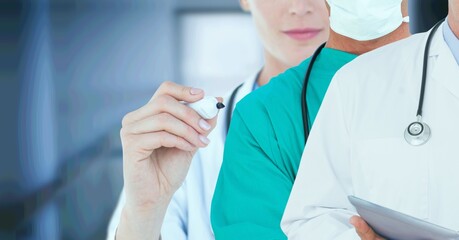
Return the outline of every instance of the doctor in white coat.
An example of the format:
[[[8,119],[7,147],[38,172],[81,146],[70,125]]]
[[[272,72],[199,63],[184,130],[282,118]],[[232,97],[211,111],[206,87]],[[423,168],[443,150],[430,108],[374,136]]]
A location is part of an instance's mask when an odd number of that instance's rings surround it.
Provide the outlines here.
[[[297,178],[282,220],[282,229],[290,239],[381,239],[357,214],[347,198],[349,194],[424,220],[455,230],[459,230],[459,126],[459,22],[459,0],[449,0],[449,16],[434,34],[428,57],[427,75],[421,121],[431,127],[431,137],[423,145],[414,146],[403,136],[410,123],[417,121],[416,113],[419,104],[424,52],[428,33],[419,34],[361,56],[340,70],[330,86],[305,149]]]
[[[276,0],[240,0],[243,9],[251,12],[258,32],[263,44],[265,65],[260,72],[251,76],[236,90],[230,92],[225,98],[226,109],[218,115],[218,125],[215,120],[207,121],[179,101],[195,102],[205,95],[203,90],[182,86],[169,82],[163,83],[147,105],[125,116],[121,133],[123,148],[124,189],[110,223],[107,239],[136,239],[159,239],[160,233],[162,239],[183,240],[187,239],[202,240],[214,238],[210,222],[210,206],[223,156],[223,148],[232,111],[238,101],[259,86],[266,84],[271,78],[296,65],[311,55],[316,48],[328,38],[328,15],[324,0],[296,0],[292,1]]]

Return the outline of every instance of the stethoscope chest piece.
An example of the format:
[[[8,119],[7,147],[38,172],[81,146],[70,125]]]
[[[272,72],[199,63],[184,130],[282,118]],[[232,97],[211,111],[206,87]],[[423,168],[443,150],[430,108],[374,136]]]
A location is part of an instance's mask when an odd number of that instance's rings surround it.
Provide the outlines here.
[[[404,135],[406,141],[411,145],[415,146],[419,146],[425,144],[430,138],[431,134],[431,130],[429,126],[420,119],[419,120],[410,124],[406,129]]]

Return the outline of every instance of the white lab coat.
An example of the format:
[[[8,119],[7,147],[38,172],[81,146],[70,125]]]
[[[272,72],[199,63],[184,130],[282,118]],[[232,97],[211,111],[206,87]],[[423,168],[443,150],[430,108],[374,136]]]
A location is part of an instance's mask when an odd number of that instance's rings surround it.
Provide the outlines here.
[[[290,239],[359,239],[353,228],[348,222],[350,217],[356,214],[355,208],[347,201],[347,195],[353,195],[454,230],[459,230],[459,115],[459,68],[443,37],[440,27],[434,37],[429,57],[428,77],[423,111],[424,121],[430,125],[432,132],[431,139],[423,146],[415,147],[408,144],[404,138],[404,132],[407,126],[416,119],[421,83],[423,53],[427,37],[426,33],[416,35],[361,56],[341,69],[335,76],[330,86],[316,120],[303,155],[298,174],[280,226]]]
[[[220,168],[222,163],[224,144],[226,137],[226,117],[229,109],[225,108],[222,112],[219,113],[217,126],[208,137],[211,142],[206,148],[199,149],[193,159],[186,180],[180,189],[175,193],[171,203],[168,208],[162,228],[162,240],[203,240],[214,239],[213,233],[210,222],[210,214],[211,202]],[[123,190],[109,225],[107,239],[114,240],[116,230],[120,220],[121,212],[125,202],[125,197]],[[235,107],[237,102],[252,91],[257,75],[254,74],[244,82],[236,95],[232,111]],[[224,97],[224,104],[227,105],[232,91]]]

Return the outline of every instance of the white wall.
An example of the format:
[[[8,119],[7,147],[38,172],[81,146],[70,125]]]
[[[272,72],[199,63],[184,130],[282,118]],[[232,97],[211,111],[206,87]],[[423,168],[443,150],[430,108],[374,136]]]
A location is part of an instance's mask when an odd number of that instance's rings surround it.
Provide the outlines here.
[[[207,13],[189,13],[183,14],[180,18],[180,43],[179,47],[181,77],[180,81],[187,85],[203,88],[208,95],[221,96],[259,70],[262,65],[262,49],[252,22],[250,15],[242,13]]]

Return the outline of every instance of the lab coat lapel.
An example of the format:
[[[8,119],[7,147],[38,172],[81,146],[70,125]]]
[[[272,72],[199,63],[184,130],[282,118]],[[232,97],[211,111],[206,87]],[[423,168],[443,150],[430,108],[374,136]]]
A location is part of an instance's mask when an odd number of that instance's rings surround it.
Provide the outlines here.
[[[435,64],[432,74],[433,78],[442,83],[446,87],[448,91],[452,93],[455,97],[459,99],[459,67],[456,61],[449,48],[441,37],[441,43],[438,47],[438,57]]]

